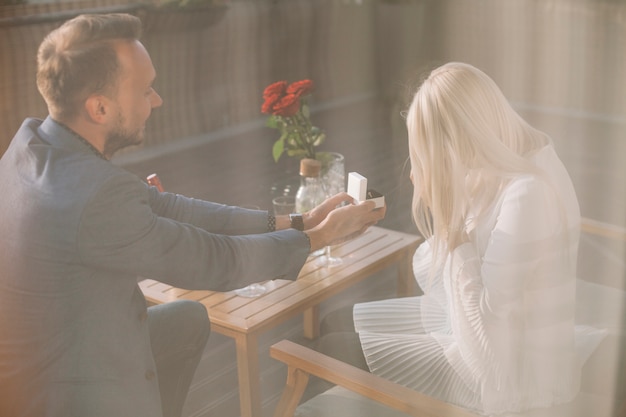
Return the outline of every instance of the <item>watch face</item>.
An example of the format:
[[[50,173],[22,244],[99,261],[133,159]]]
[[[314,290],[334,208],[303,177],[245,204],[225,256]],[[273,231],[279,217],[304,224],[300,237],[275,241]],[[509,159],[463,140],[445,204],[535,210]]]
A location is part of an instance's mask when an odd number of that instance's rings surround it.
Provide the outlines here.
[[[291,214],[289,215],[291,226],[291,228],[293,228],[297,230],[302,231],[304,230],[304,227],[303,218],[301,214]]]

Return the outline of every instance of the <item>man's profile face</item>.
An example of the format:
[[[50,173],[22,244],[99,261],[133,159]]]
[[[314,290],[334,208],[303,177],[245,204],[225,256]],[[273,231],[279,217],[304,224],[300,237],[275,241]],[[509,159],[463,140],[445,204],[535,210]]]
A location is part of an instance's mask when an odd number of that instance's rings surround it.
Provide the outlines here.
[[[151,113],[152,109],[158,107],[162,104],[162,100],[152,87],[156,74],[148,53],[139,41],[126,42],[121,40],[116,46],[119,61],[121,66],[117,86],[116,95],[113,99],[114,118],[107,134],[104,153],[107,157],[112,156],[115,152],[125,147],[141,144],[144,140],[145,130],[145,124]]]

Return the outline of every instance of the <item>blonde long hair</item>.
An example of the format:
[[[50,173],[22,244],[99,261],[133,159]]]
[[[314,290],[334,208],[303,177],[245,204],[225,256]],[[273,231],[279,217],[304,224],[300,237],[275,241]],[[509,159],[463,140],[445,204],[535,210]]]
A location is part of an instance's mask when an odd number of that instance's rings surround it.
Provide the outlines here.
[[[539,173],[537,168],[528,160],[528,156],[552,142],[547,135],[532,127],[515,112],[494,81],[481,71],[468,64],[451,62],[433,70],[416,92],[407,114],[407,123],[412,180],[414,185],[413,206],[413,218],[420,232],[427,238],[433,237],[435,253],[444,244],[453,249],[460,241],[464,232],[470,203],[475,216],[479,216],[487,210],[506,183],[514,176],[521,173]]]

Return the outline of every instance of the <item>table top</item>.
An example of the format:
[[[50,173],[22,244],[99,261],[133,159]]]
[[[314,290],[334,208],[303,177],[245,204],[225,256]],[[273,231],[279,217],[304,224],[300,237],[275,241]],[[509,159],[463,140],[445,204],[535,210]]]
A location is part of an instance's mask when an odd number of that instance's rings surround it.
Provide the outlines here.
[[[249,298],[236,295],[234,291],[224,292],[180,289],[149,279],[142,280],[139,284],[147,300],[152,303],[159,304],[180,299],[189,299],[201,302],[207,308],[213,329],[220,333],[252,333],[271,327],[307,309],[312,307],[370,275],[404,258],[410,259],[415,249],[422,241],[421,236],[371,226],[363,235],[332,248],[332,255],[343,258],[343,264],[335,267],[326,267],[317,265],[315,256],[310,256],[301,271],[296,281],[278,279],[265,282],[270,290],[259,297]]]

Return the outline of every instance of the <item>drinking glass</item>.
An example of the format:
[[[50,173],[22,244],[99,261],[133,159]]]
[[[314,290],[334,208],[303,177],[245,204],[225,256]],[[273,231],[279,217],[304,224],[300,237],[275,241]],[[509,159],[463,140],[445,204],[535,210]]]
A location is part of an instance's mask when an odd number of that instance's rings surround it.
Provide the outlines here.
[[[272,198],[273,211],[275,216],[282,215],[287,215],[295,212],[295,196],[283,196],[285,195]],[[259,296],[267,292],[268,288],[264,285],[259,283],[255,283],[234,291],[237,295],[250,298]]]
[[[268,289],[265,285],[258,283],[254,283],[245,287],[235,290],[235,294],[244,297],[252,298],[257,297],[266,293]],[[243,205],[239,207],[250,209],[261,209],[257,206],[247,205]]]
[[[318,158],[322,163],[321,177],[325,188],[326,198],[341,192],[345,191],[345,160],[343,155],[335,152],[320,152]],[[335,257],[331,255],[331,246],[325,246],[323,253],[316,261],[318,265],[330,267],[341,265],[344,261],[339,257]]]
[[[283,215],[287,215],[295,212],[295,196],[279,196],[272,199],[273,209],[275,216]]]

